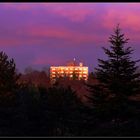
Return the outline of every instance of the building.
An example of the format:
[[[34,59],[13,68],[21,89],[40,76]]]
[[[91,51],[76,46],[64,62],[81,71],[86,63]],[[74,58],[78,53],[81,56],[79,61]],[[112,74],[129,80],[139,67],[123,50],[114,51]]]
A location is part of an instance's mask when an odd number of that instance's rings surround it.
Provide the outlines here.
[[[66,64],[68,65],[64,66],[51,66],[50,69],[50,78],[52,82],[55,82],[57,78],[62,77],[67,77],[71,79],[76,79],[80,80],[82,79],[86,81],[87,81],[88,77],[88,67],[84,66],[83,67],[83,63],[79,63],[79,66],[76,62],[74,58],[74,61],[72,61]]]

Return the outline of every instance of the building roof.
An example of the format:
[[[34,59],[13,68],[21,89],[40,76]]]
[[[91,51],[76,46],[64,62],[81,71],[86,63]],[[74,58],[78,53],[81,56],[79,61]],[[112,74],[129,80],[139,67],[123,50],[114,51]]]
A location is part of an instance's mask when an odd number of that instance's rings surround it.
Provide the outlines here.
[[[68,66],[78,66],[78,64],[75,59],[75,58],[71,61],[69,61],[65,64]]]

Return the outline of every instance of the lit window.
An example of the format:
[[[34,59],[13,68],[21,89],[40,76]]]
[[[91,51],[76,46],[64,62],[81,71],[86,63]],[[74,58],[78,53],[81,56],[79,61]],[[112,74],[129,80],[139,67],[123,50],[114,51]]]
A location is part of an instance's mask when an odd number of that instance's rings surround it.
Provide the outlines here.
[[[87,71],[87,68],[83,68],[83,69]]]
[[[87,73],[85,70],[83,73]]]

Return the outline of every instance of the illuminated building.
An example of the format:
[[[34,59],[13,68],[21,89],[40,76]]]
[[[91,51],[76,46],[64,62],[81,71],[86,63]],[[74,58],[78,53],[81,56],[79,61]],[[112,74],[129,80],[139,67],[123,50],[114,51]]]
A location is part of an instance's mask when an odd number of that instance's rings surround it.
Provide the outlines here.
[[[55,82],[57,78],[62,77],[68,77],[70,79],[74,79],[74,78],[79,80],[83,79],[83,80],[87,81],[88,77],[88,67],[84,66],[83,67],[83,63],[76,64],[75,59],[73,60],[75,61],[70,62],[65,66],[51,66],[50,69],[50,78],[52,82]]]

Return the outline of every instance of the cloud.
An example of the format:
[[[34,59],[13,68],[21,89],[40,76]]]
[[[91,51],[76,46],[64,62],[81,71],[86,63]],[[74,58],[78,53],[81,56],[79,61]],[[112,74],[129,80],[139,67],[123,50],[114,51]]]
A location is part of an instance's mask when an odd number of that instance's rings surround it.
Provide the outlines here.
[[[60,64],[63,62],[62,58],[57,59],[56,57],[49,57],[49,58],[44,56],[44,57],[41,56],[36,58],[32,61],[32,65],[47,65],[45,64],[49,65],[53,65]]]
[[[91,4],[84,4],[86,5],[77,3],[72,4],[74,3],[71,3],[67,4],[47,4],[43,6],[45,6],[49,9],[46,11],[52,14],[54,14],[60,17],[64,17],[64,18],[68,19],[73,22],[83,22],[86,18],[88,16],[94,14],[94,9],[95,5]]]
[[[26,28],[26,34],[32,38],[43,38],[45,39],[50,38],[66,40],[70,42],[77,43],[86,43],[95,42],[101,40],[101,37],[100,37],[94,33],[90,34],[86,33],[82,33],[78,31],[73,31],[67,28],[63,27],[59,27],[59,28],[52,26],[37,27],[39,28],[35,27],[37,26],[32,27],[34,26]]]
[[[19,66],[22,67],[30,63],[36,65],[52,64],[56,65],[61,63],[68,58],[68,59],[74,56],[81,57],[81,59],[86,59],[89,64],[95,63],[97,57],[101,55],[101,45],[107,45],[108,37],[113,33],[113,29],[119,22],[123,33],[125,33],[126,37],[130,38],[130,42],[136,44],[138,50],[140,35],[140,6],[138,3],[132,4],[124,4],[120,3],[116,4],[94,3],[60,3],[62,4],[56,3],[52,4],[52,3],[6,3],[0,5],[0,15],[1,19],[0,26],[0,48],[5,48],[6,51],[9,51],[9,54],[13,54],[13,56],[17,57]]]
[[[131,10],[128,8],[130,8],[130,4],[129,7],[125,7],[126,8],[121,7],[124,9],[120,10],[118,9],[120,8],[113,8],[113,7],[107,10],[105,14],[107,15],[102,17],[103,21],[103,26],[105,26],[107,28],[111,28],[115,26],[115,24],[120,23],[120,24],[122,27],[132,29],[134,31],[136,31],[140,29],[140,8],[137,10],[133,9],[134,7],[132,8],[131,6]],[[136,5],[135,6],[136,8]]]
[[[104,27],[104,30],[109,30],[112,35],[113,31],[113,30],[118,23],[120,24],[120,28],[122,29],[122,33],[124,33],[127,38],[130,38],[130,42],[132,42],[139,41],[140,39],[140,35],[139,37],[140,31],[140,9],[139,4],[133,4],[119,5],[119,4],[115,6],[115,5],[110,6],[104,13],[100,18],[102,18],[102,25],[100,26]]]
[[[0,5],[0,7],[5,8],[3,9],[9,10],[14,9],[23,11],[21,10],[28,10],[38,5],[34,4],[35,3],[4,3]]]
[[[16,46],[20,45],[21,42],[19,40],[15,39],[0,39],[0,48],[3,47],[9,47]]]
[[[73,3],[75,4],[69,3],[71,4],[63,4],[65,3],[60,4],[44,3],[14,3],[6,3],[1,5],[0,6],[0,7],[5,9],[8,10],[12,10],[14,9],[20,11],[32,11],[32,14],[36,15],[41,12],[44,14],[48,15],[48,13],[51,14],[53,14],[60,17],[63,17],[72,21],[77,22],[81,22],[85,20],[88,15],[93,14],[95,5],[87,4],[86,8],[84,4]]]
[[[72,21],[75,22],[83,22],[86,18],[88,15],[93,14],[93,10],[87,9],[75,9],[71,10],[61,9],[56,9],[52,11],[54,12],[52,13],[54,13],[60,16],[67,18]]]

